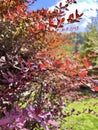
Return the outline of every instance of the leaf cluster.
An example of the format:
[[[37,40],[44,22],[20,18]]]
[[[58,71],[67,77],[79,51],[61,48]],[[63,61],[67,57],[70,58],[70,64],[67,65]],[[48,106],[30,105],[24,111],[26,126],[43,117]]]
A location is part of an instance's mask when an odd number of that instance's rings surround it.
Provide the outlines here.
[[[85,56],[81,62],[71,58],[67,56],[62,59],[54,56],[51,52],[56,50],[54,48],[59,45],[60,41],[62,45],[61,40],[57,39],[57,35],[59,35],[56,31],[60,28],[62,28],[65,20],[64,15],[64,10],[68,10],[64,8],[60,2],[60,6],[52,11],[45,9],[38,10],[29,12],[25,3],[26,1],[21,2],[20,0],[14,1],[13,0],[9,1],[7,0],[9,7],[5,0],[0,3],[1,8],[6,7],[1,11],[0,22],[0,54],[0,111],[1,109],[0,118],[0,127],[2,130],[8,129],[12,130],[21,129],[27,130],[36,128],[36,124],[43,126],[46,130],[53,129],[58,127],[58,123],[56,121],[58,120],[58,116],[62,116],[60,117],[63,118],[62,107],[64,107],[63,99],[59,97],[62,95],[75,97],[78,94],[74,92],[82,84],[80,83],[86,84],[87,81],[90,81],[90,78],[88,76],[88,72],[91,65],[90,61],[86,58]],[[55,42],[49,39],[50,34],[56,34],[54,39],[56,39]],[[70,15],[67,21],[71,24],[73,20],[73,15]],[[65,4],[67,7],[72,3],[76,3],[75,1],[71,1],[71,2],[67,0]],[[78,10],[75,11],[76,19],[80,19],[81,15],[78,14]],[[49,43],[52,42],[52,45]],[[77,22],[76,20],[73,22]]]

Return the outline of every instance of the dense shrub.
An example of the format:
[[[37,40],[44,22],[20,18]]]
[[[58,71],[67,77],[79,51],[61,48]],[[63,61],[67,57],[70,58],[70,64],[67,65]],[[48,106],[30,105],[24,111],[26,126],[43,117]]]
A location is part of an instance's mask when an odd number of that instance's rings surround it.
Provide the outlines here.
[[[59,28],[62,28],[65,20],[64,15],[64,10],[68,10],[68,6],[72,3],[76,3],[76,1],[71,1],[67,0],[64,6],[60,3],[58,7],[57,7],[52,11],[45,9],[29,12],[25,3],[18,0],[16,2],[12,0],[11,1],[7,0],[8,4],[6,1],[1,1],[1,5],[2,10],[0,12],[1,16],[0,17],[0,25],[1,23],[0,30],[1,31],[0,38],[0,44],[1,48],[0,55],[0,111],[0,128],[3,130],[7,129],[11,130],[22,129],[26,130],[33,129],[37,126],[41,125],[47,130],[49,129],[48,126],[55,130],[54,125],[57,129],[58,125],[57,121],[59,115],[62,119],[63,117],[62,109],[65,105],[61,96],[62,95],[66,96],[66,98],[70,96],[76,97],[77,93],[75,90],[79,88],[81,84],[87,85],[88,82],[91,82],[91,77],[88,76],[88,72],[91,66],[90,61],[85,57],[81,60],[78,54],[74,55],[72,59],[66,55],[59,58],[54,55],[55,50],[54,47],[49,44],[51,40],[46,37],[50,35],[50,32],[53,33]],[[77,9],[75,13],[75,19],[73,13],[69,15],[67,19],[68,23],[78,22],[83,14],[79,14]],[[52,45],[58,44],[62,40],[56,39],[55,43],[52,41]],[[79,58],[79,60],[75,60]]]

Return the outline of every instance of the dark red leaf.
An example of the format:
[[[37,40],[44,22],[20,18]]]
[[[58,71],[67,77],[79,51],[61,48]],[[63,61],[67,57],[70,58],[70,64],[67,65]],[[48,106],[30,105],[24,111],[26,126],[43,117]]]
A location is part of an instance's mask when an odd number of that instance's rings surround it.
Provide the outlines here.
[[[64,16],[61,20],[61,23],[64,23],[65,19]]]
[[[68,7],[68,4],[66,4],[65,7]]]
[[[92,89],[91,90],[95,92],[98,92],[98,86],[97,86]]]
[[[45,29],[46,25],[42,22],[39,23],[39,28],[41,29]]]
[[[74,13],[70,14],[68,20],[69,18],[69,20],[74,18],[74,14],[72,14]]]
[[[77,1],[75,0],[73,0],[73,3],[77,3]]]
[[[60,2],[59,6],[61,9],[62,5],[62,2]]]
[[[36,115],[40,114],[41,110],[41,107],[36,107],[35,110]]]
[[[84,13],[78,14],[78,10],[76,8],[76,19],[81,17],[83,14]]]
[[[27,66],[30,68],[32,65],[31,61],[29,59],[27,62]]]

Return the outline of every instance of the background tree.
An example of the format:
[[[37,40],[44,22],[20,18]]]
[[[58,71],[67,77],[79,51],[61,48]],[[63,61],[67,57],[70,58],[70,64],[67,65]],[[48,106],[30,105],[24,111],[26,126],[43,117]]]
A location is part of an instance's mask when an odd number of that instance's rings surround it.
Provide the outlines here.
[[[88,25],[87,30],[88,30],[85,34],[84,32],[84,36],[82,37],[84,37],[84,41],[81,47],[81,50],[80,51],[82,56],[86,55],[89,56],[90,56],[91,61],[92,59],[93,65],[98,65],[98,55],[97,57],[98,53],[98,43],[97,38],[98,32],[97,27],[97,23],[96,19],[92,19],[92,23]]]

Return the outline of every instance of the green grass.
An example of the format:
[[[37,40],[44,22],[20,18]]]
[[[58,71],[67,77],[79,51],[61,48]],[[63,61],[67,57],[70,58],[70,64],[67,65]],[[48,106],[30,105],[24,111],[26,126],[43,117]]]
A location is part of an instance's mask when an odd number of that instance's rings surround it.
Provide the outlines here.
[[[71,126],[73,129],[71,130],[98,130],[98,99],[85,99],[84,101],[80,101],[71,103],[67,106],[66,111],[67,118],[66,116],[65,119],[62,121],[60,130],[66,130],[66,129],[70,130]],[[89,110],[93,110],[93,111],[89,113]],[[71,112],[72,109],[74,109],[74,112]]]

